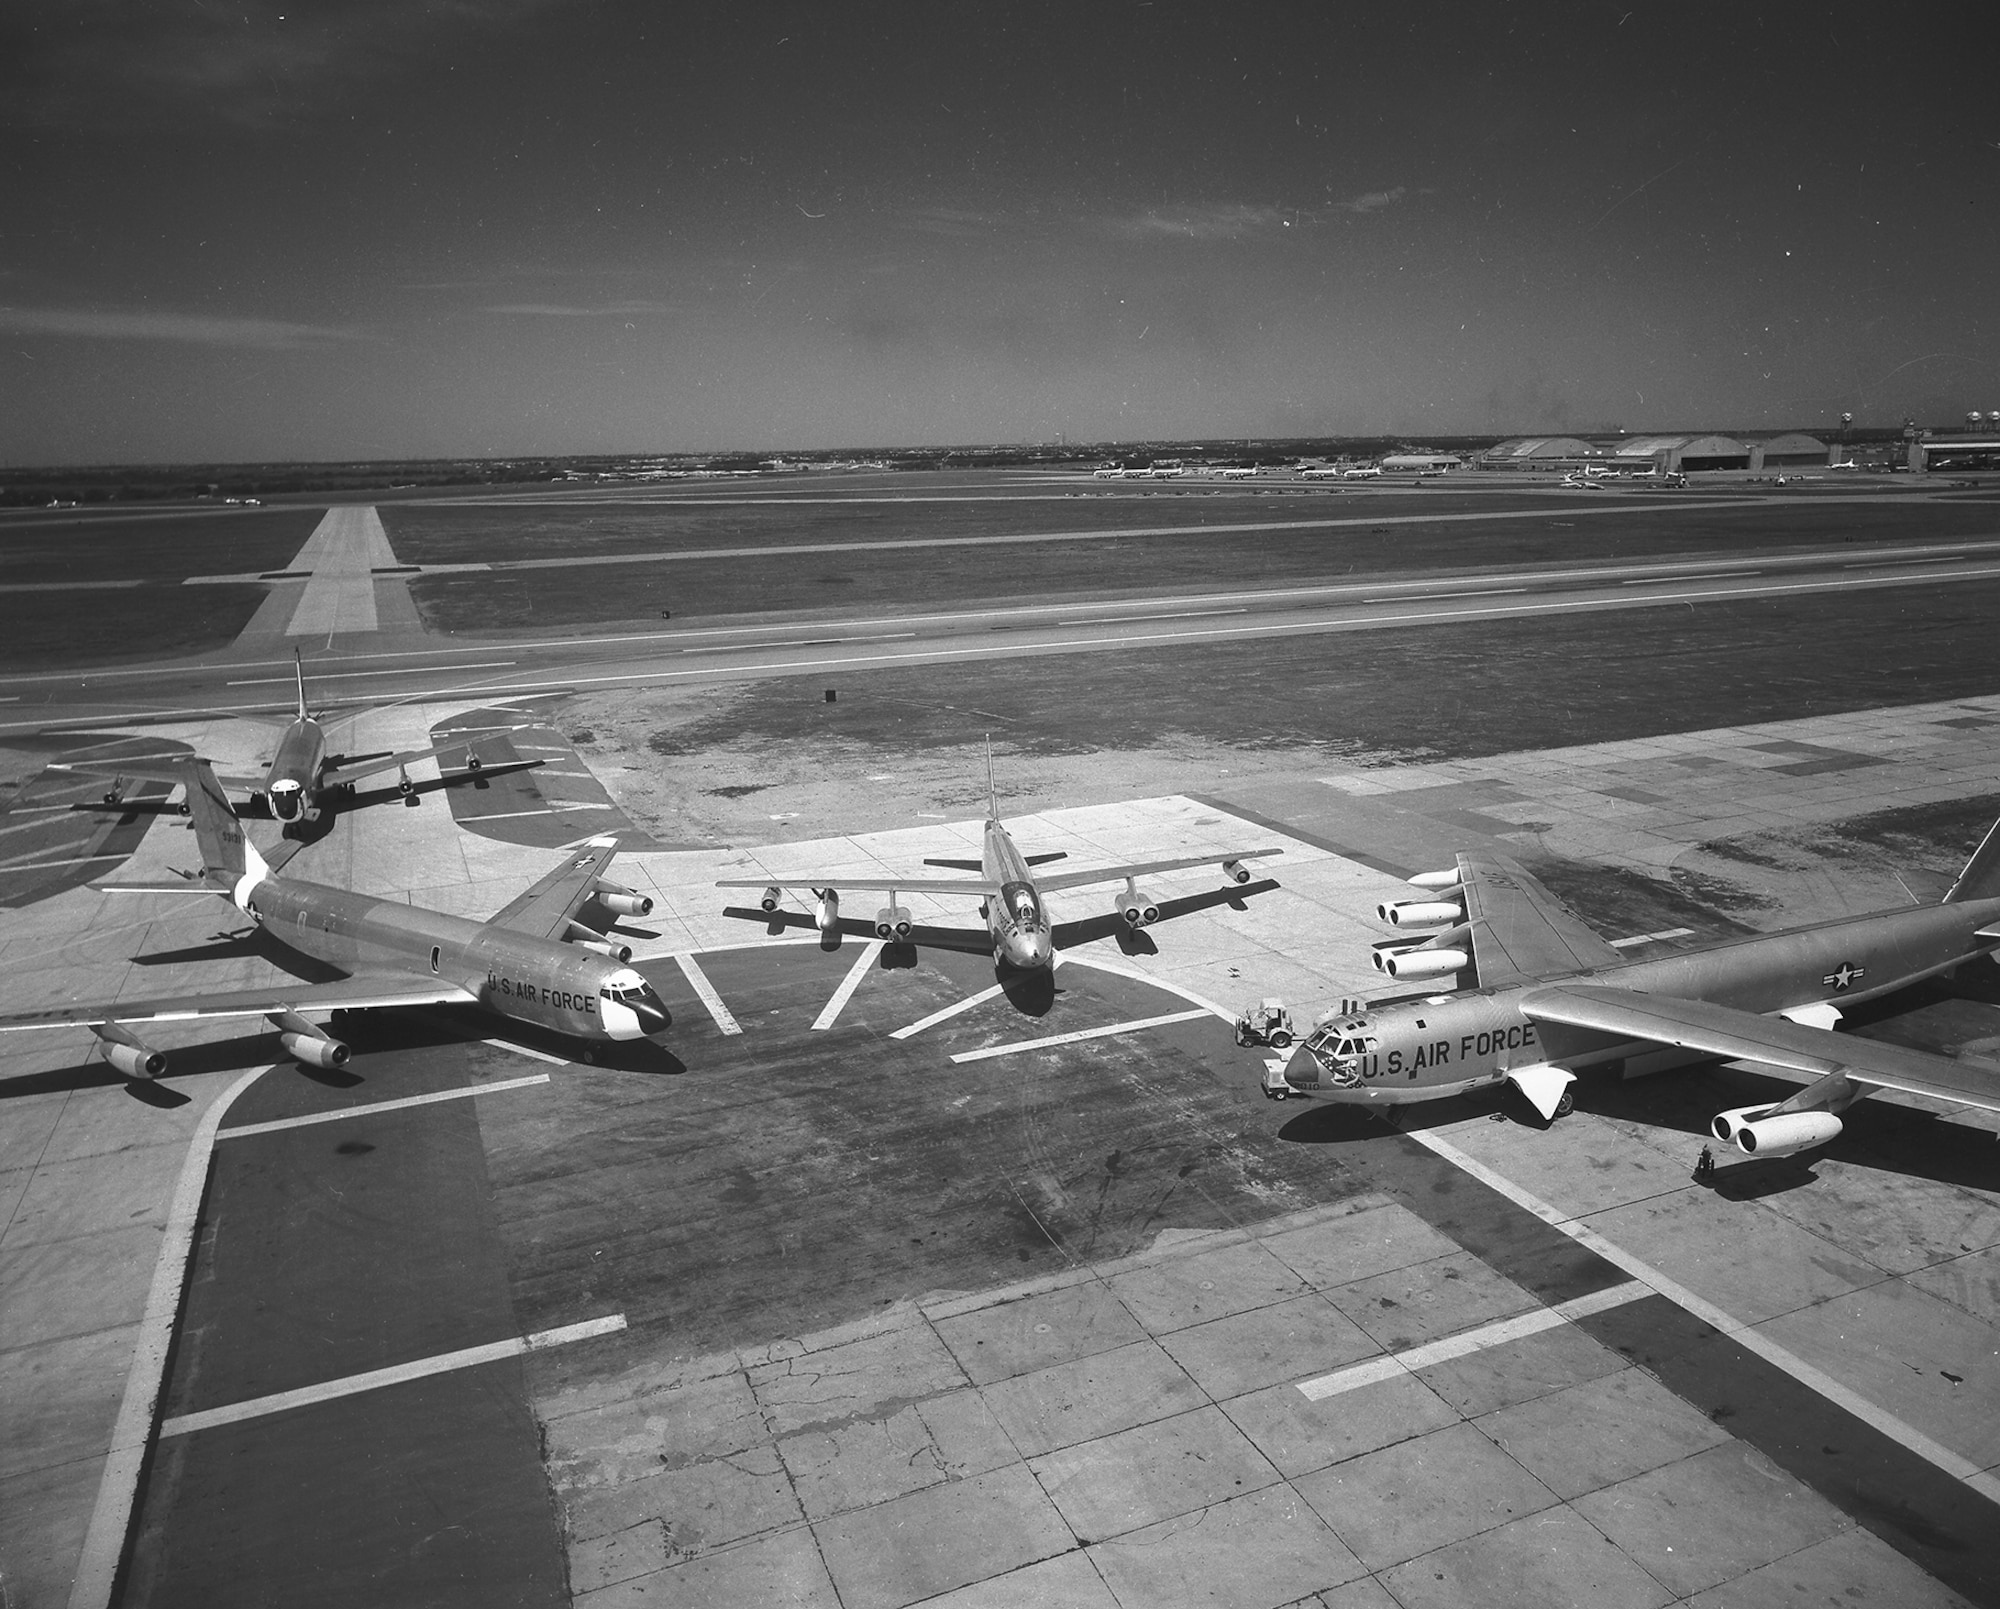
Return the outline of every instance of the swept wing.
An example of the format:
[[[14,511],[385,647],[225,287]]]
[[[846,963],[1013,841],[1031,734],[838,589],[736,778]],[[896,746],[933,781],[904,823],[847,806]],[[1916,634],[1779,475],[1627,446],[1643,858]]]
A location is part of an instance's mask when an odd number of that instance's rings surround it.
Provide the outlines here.
[[[0,1017],[0,1032],[115,1022],[122,1025],[268,1016],[281,1011],[309,1012],[477,1002],[474,996],[457,984],[402,975],[363,974],[327,983],[278,983],[252,990],[172,996],[127,1002],[68,1005]]]
[[[1458,855],[1458,872],[1478,982],[1483,987],[1498,987],[1622,964],[1624,958],[1519,864],[1504,855]]]
[[[541,938],[564,938],[569,924],[619,850],[615,839],[595,840],[555,868],[490,919],[488,925],[525,933]]]
[[[1227,862],[1244,861],[1281,854],[1282,849],[1264,848],[1249,851],[1218,853],[1065,872],[1036,880],[1043,893],[1208,866],[1218,866]]]
[[[1598,985],[1562,984],[1530,991],[1521,1007],[1530,1018],[1729,1058],[1752,1061],[1817,1078],[1843,1074],[1852,1082],[2000,1112],[2000,1065],[1967,1059],[1958,1060],[1684,997],[1652,995]]]

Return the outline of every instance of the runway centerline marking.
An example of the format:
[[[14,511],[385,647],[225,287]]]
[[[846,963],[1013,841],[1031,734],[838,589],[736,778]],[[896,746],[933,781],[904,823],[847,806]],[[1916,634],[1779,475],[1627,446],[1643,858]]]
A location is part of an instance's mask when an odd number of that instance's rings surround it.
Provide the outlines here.
[[[723,1034],[733,1035],[742,1033],[741,1027],[693,955],[674,956],[677,965]]]
[[[1756,1329],[1639,1259],[1592,1228],[1533,1195],[1433,1132],[1399,1127],[1399,1131],[1626,1272],[1630,1276],[1919,1457],[1991,1500],[2000,1503],[2000,1478],[1948,1448],[1776,1343]]]
[[[515,660],[501,661],[473,662],[423,667],[403,666],[367,671],[349,671],[328,667],[315,669],[315,679],[319,681],[354,679],[388,676],[413,676],[435,673],[456,674],[467,670],[491,668],[512,668],[519,663]],[[248,687],[262,685],[293,685],[294,677],[276,677],[234,680],[224,683],[229,687]]]
[[[1573,1322],[1578,1318],[1654,1295],[1651,1287],[1635,1279],[1576,1299],[1497,1321],[1458,1334],[1351,1365],[1319,1377],[1297,1383],[1296,1390],[1313,1402],[1405,1373],[1411,1373]]]
[[[1141,613],[1119,616],[1106,616],[1057,620],[1056,625],[1063,628],[1099,624],[1146,624],[1160,621],[1243,614],[1250,612],[1247,607],[1219,608],[1169,613]]]
[[[327,1111],[221,1129],[218,1139],[227,1139],[271,1133],[396,1110],[435,1104],[456,1099],[549,1083],[550,1075],[543,1073],[511,1079],[364,1104]]]
[[[888,1037],[898,1040],[909,1038],[1001,994],[1003,987],[996,983],[891,1033]]]
[[[1763,572],[1754,571],[1712,572],[1626,579],[1619,582],[1621,586],[1655,585],[1670,582],[1676,583],[1722,579],[1734,579],[1754,577]]]
[[[1420,593],[1362,598],[1360,602],[1367,605],[1373,605],[1410,602],[1438,602],[1453,598],[1483,597],[1522,594],[1532,590],[1527,587],[1512,587],[1475,590],[1453,590],[1446,586],[1441,586],[1433,590]]]
[[[621,1331],[626,1328],[626,1317],[621,1313],[494,1343],[459,1350],[301,1388],[166,1419],[159,1434],[164,1439],[345,1397]]]
[[[1208,1018],[1213,1014],[1206,1009],[1193,1009],[1174,1013],[1036,1039],[1011,1043],[952,1055],[950,1059],[955,1064],[962,1064],[1040,1049],[1049,1048],[1179,1023]]]
[[[884,948],[884,941],[877,939],[869,941],[819,1016],[811,1025],[812,1030],[826,1030],[832,1026],[868,971]]]
[[[707,645],[684,647],[679,650],[682,654],[701,654],[823,646],[834,646],[851,643],[883,642],[915,638],[919,633],[911,631],[863,636],[845,636],[810,639],[794,639],[754,643]]]

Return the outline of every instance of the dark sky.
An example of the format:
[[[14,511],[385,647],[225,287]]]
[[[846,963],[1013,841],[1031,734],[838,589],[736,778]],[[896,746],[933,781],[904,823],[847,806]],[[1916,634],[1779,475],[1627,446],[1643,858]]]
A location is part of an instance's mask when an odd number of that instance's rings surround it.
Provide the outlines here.
[[[25,463],[477,455],[1205,436],[1743,428],[1944,421],[2000,404],[2000,102],[1988,8],[1654,3],[1314,4],[673,4],[570,0],[12,0],[0,16],[0,462]]]

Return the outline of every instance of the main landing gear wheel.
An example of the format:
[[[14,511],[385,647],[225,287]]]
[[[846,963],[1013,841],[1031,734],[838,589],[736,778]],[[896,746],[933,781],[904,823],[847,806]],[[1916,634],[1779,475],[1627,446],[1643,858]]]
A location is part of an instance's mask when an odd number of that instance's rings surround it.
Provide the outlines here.
[[[1571,1090],[1565,1089],[1556,1103],[1554,1115],[1557,1119],[1570,1115],[1574,1109],[1574,1096]]]

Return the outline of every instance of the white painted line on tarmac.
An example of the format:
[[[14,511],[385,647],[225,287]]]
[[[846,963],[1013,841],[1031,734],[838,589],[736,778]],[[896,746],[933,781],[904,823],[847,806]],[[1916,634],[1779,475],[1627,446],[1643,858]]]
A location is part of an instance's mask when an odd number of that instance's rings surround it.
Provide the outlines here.
[[[908,631],[870,636],[844,636],[813,639],[790,639],[762,642],[683,647],[679,651],[684,654],[700,654],[820,646],[832,646],[850,643],[864,643],[883,642],[915,638],[919,633]]]
[[[1317,1401],[1407,1372],[1411,1373],[1569,1323],[1580,1317],[1653,1295],[1651,1287],[1637,1281],[1628,1281],[1599,1292],[1495,1322],[1445,1338],[1366,1361],[1297,1384],[1296,1389],[1310,1400]]]
[[[508,1340],[446,1353],[340,1379],[168,1419],[161,1426],[160,1435],[164,1439],[344,1397],[621,1331],[627,1326],[624,1314],[616,1314]]]
[[[227,1139],[269,1133],[426,1105],[472,1096],[548,1083],[550,1077],[546,1073],[358,1105],[345,1108],[222,1129],[218,1138]]]
[[[495,1038],[482,1041],[486,1045],[514,1054],[542,1061],[552,1065],[566,1067],[573,1065],[568,1059],[522,1045]]]
[[[1026,1041],[1016,1042],[953,1055],[950,1059],[955,1065],[1117,1035],[1210,1017],[1212,1013],[1205,1009],[1191,1010]]]
[[[99,854],[48,861],[30,861],[16,860],[0,861],[0,872],[10,872],[61,868],[92,864],[104,861],[117,861],[129,858],[130,851]],[[190,884],[198,891],[205,891],[200,885]]]
[[[2000,1502],[2000,1477],[1939,1443],[1799,1357],[1755,1329],[1629,1253],[1577,1219],[1570,1218],[1430,1131],[1405,1127],[1401,1132],[1620,1268],[1631,1276],[1919,1457],[1993,1501]]]
[[[1656,585],[1666,581],[1674,583],[1723,579],[1734,579],[1754,577],[1762,572],[1754,571],[1711,572],[1688,574],[1677,573],[1666,577],[1629,579],[1619,582],[1620,586],[1635,586]]]
[[[874,965],[885,945],[882,940],[870,940],[820,1014],[811,1026],[813,1030],[826,1030],[832,1026],[870,968]]]
[[[692,955],[678,955],[673,958],[686,979],[710,1014],[720,1031],[725,1035],[741,1034],[742,1029],[713,985]]]
[[[1446,587],[1440,587],[1423,593],[1364,597],[1359,602],[1369,605],[1412,602],[1444,602],[1454,598],[1483,597],[1522,594],[1531,590],[1526,587],[1493,588],[1477,590],[1452,590]]]
[[[371,671],[349,671],[316,664],[315,678],[321,681],[436,673],[456,674],[467,670],[487,668],[512,668],[519,662],[509,661],[470,662],[423,667],[403,666]],[[294,677],[277,677],[227,681],[225,685],[231,687],[248,687],[262,685],[293,685]]]
[[[190,1261],[197,1219],[206,1188],[212,1148],[220,1125],[234,1101],[271,1067],[249,1069],[217,1097],[197,1125],[176,1187],[98,1491],[69,1598],[69,1609],[108,1609],[162,1390],[165,1366]]]
[[[1692,935],[1693,930],[1685,927],[1678,927],[1644,934],[1629,936],[1609,941],[1611,947],[1621,949],[1651,942]]]
[[[1233,1025],[1237,1019],[1237,1012],[1203,997],[1194,991],[1165,978],[1153,976],[1139,970],[1067,951],[1059,953],[1058,961],[1131,979],[1178,996],[1204,1009],[1207,1013]]]
[[[1126,624],[1244,614],[1249,612],[1247,608],[1218,608],[1170,613],[1144,613],[1058,620],[1055,624],[1062,627],[1103,624]]]
[[[900,1040],[911,1037],[999,995],[1003,992],[1002,985],[995,984],[951,1004],[890,1034],[890,1038]]]

